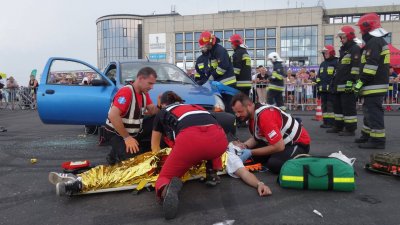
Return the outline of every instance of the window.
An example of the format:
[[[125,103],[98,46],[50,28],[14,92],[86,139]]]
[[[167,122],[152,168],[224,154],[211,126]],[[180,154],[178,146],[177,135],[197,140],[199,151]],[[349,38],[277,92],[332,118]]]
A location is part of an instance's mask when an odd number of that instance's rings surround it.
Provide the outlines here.
[[[252,29],[246,29],[245,32],[245,37],[248,38],[254,38],[254,30]]]
[[[192,41],[193,39],[193,33],[189,32],[191,33],[185,33],[185,41]]]
[[[60,60],[54,60],[50,68],[49,76],[47,76],[47,83],[55,84],[60,85],[83,85],[82,81],[86,77],[97,80],[102,80],[102,76],[89,67],[83,64],[77,62]]]
[[[193,50],[193,42],[186,42],[185,44],[185,48],[186,52],[188,50]]]
[[[123,37],[127,37],[127,28],[123,28]]]
[[[267,31],[267,37],[275,37],[276,35],[276,29],[274,28],[268,28]]]
[[[400,19],[399,14],[400,13],[395,13],[397,14],[391,14],[391,20],[394,21],[398,21]]]
[[[256,32],[256,37],[259,38],[264,38],[265,36],[265,29],[257,29]]]
[[[181,33],[176,33],[175,36],[175,42],[182,42],[183,40],[183,34]]]
[[[333,35],[326,35],[324,41],[324,45],[333,45],[334,43],[334,39]]]
[[[256,57],[259,58],[264,58],[265,56],[265,50],[256,50]]]
[[[178,51],[183,51],[183,43],[176,43],[175,46],[175,50]]]
[[[222,39],[223,37],[223,31],[214,31],[214,35],[219,38]]]
[[[356,23],[359,21],[360,16],[353,16],[353,22]]]
[[[250,48],[254,48],[254,40],[250,40],[246,39],[245,44]]]
[[[267,39],[267,46],[270,47],[275,47],[276,45],[276,39],[274,38],[271,38]]]
[[[225,30],[224,33],[224,39],[229,39],[233,34],[233,30]],[[243,38],[243,35],[240,36]],[[221,37],[222,39],[222,36]]]
[[[123,48],[123,56],[126,57],[128,56],[128,48]]]
[[[184,54],[182,53],[176,53],[175,55],[175,59],[178,60],[183,60],[183,58]]]
[[[198,41],[200,38],[201,32],[195,32],[194,37],[195,37],[195,41]]]
[[[104,49],[104,57],[107,57],[107,49]]]
[[[265,39],[257,39],[256,42],[256,48],[263,48],[264,50],[265,46]]]

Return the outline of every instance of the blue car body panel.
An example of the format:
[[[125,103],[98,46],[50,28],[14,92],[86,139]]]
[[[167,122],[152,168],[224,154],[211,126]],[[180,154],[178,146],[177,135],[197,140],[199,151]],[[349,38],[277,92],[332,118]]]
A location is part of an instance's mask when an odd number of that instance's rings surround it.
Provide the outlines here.
[[[121,80],[121,68],[119,62],[112,62],[116,67],[116,85],[104,74],[94,67],[82,61],[74,59],[57,57],[54,57],[49,59],[43,71],[37,95],[38,109],[39,115],[43,123],[50,124],[70,124],[93,125],[101,125],[105,123],[111,102],[118,89],[124,86]],[[84,65],[95,71],[108,84],[101,86],[75,85],[64,85],[47,83],[47,78],[50,74],[52,64],[55,60],[76,62]],[[199,104],[211,110],[215,103],[215,95],[219,95],[208,83],[200,86],[193,82],[189,84],[171,83],[157,83],[149,93],[153,102],[156,103],[158,95],[166,91],[171,90],[175,92],[179,95],[189,104]],[[160,65],[160,63],[148,62],[143,62],[145,66],[155,64]]]

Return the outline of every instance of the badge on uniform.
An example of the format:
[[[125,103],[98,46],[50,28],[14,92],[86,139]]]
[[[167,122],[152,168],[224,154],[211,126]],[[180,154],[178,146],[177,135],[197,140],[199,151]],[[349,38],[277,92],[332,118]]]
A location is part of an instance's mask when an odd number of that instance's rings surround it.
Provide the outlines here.
[[[122,97],[119,97],[117,101],[118,101],[118,103],[122,105],[126,103],[126,98],[121,96]]]
[[[272,130],[268,135],[270,139],[273,139],[277,134],[275,130]]]

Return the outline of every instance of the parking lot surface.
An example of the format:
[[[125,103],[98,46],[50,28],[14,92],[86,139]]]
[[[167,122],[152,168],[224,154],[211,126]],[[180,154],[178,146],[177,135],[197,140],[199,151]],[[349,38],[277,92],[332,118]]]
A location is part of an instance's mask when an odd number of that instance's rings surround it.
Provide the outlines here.
[[[187,182],[182,190],[180,208],[176,219],[169,221],[164,220],[161,206],[156,203],[155,193],[145,191],[135,195],[128,191],[68,197],[59,197],[55,195],[55,187],[48,182],[47,178],[49,171],[61,171],[61,162],[88,159],[97,164],[105,163],[105,157],[110,147],[97,147],[97,136],[85,135],[83,126],[46,125],[42,123],[35,111],[15,111],[1,110],[0,115],[0,126],[4,126],[9,130],[0,134],[0,224],[167,224],[212,224],[234,219],[236,224],[382,224],[387,225],[400,224],[399,205],[400,195],[400,178],[373,174],[362,168],[369,160],[370,154],[379,150],[364,150],[357,148],[353,137],[340,137],[327,133],[319,127],[320,123],[310,120],[314,116],[309,113],[299,114],[312,139],[311,155],[328,155],[339,150],[349,157],[355,157],[356,182],[357,186],[354,192],[311,191],[282,189],[276,182],[276,175],[267,172],[255,175],[272,188],[273,196],[259,198],[256,191],[239,180],[223,175],[221,184],[214,188],[209,188],[197,181]],[[395,113],[385,115],[387,138],[386,151],[400,152],[400,116]],[[243,140],[249,136],[246,128],[239,128],[238,137]],[[321,217],[312,212],[317,209],[324,217]],[[37,162],[32,165],[31,158],[36,158]],[[359,127],[363,118],[359,116]]]

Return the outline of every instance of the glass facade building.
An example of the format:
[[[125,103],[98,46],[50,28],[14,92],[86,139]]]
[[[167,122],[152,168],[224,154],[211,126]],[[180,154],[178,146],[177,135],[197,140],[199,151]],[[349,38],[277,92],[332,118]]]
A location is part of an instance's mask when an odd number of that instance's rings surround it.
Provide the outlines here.
[[[297,26],[295,27],[281,27],[281,35],[280,33],[281,41],[281,57],[285,59],[287,64],[291,66],[318,65],[318,26]]]
[[[229,38],[234,34],[240,34],[244,40],[248,52],[252,60],[252,66],[259,65],[266,65],[266,59],[269,53],[276,51],[276,28],[248,28],[246,29],[239,29],[217,30],[213,31],[214,35],[221,40],[220,44],[228,50],[229,55],[233,55],[233,50],[229,41]],[[201,32],[183,32],[175,33],[175,61],[178,66],[181,67],[186,63],[186,68],[190,68],[194,67],[195,61],[201,54],[198,43]]]
[[[96,21],[97,27],[97,65],[99,69],[103,69],[111,61],[116,60],[120,61],[141,59],[143,54],[142,53],[142,35],[142,18],[134,15],[113,15],[101,17]]]

